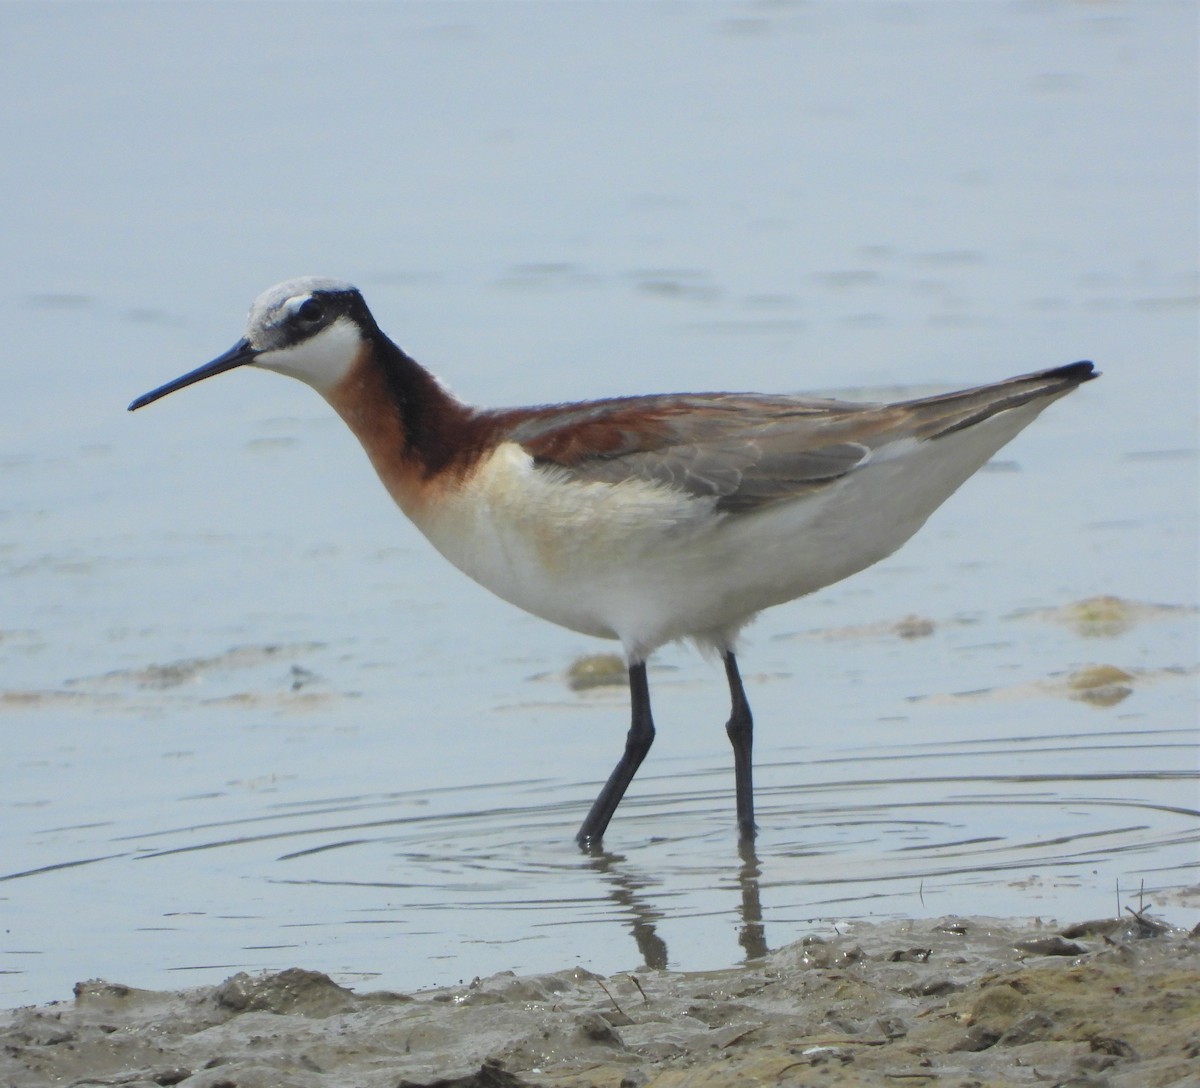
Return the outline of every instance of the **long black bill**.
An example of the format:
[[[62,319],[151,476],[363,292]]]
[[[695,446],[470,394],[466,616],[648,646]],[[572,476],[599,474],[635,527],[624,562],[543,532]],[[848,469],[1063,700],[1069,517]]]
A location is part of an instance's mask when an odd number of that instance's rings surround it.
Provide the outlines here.
[[[253,362],[261,352],[243,338],[228,351],[212,361],[135,399],[128,407],[128,411],[134,411],[175,391],[210,377]]]

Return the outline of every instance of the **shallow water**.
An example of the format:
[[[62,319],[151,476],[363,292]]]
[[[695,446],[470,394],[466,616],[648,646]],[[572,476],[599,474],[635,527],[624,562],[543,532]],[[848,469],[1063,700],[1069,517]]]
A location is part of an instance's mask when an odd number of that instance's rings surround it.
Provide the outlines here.
[[[352,984],[409,989],[510,969],[728,966],[838,919],[961,913],[1079,918],[1150,902],[1168,919],[1193,924],[1200,878],[1200,787],[1197,775],[1195,9],[1170,6],[1047,5],[445,6],[347,9],[270,7],[4,8],[11,129],[0,212],[15,259],[5,264],[6,396],[0,407],[0,813],[0,996],[6,1005],[60,998],[88,975],[154,987],[211,983],[235,970],[305,965]],[[623,743],[628,699],[622,687],[571,691],[564,676],[575,657],[611,648],[514,612],[449,569],[387,503],[348,434],[307,389],[266,375],[229,375],[127,417],[129,399],[226,348],[256,290],[310,270],[354,277],[386,329],[469,399],[503,404],[671,388],[808,389],[874,397],[982,381],[1090,355],[1105,375],[1048,411],[889,561],[756,623],[741,658],[755,715],[760,834],[755,855],[738,854],[721,672],[681,647],[657,654],[650,677],[660,735],[597,856],[580,854],[571,837]]]

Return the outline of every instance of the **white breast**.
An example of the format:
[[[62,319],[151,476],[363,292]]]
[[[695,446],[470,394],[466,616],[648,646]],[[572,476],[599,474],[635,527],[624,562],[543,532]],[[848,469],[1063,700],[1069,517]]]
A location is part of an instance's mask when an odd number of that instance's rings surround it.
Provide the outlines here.
[[[502,598],[534,614],[571,629],[593,635],[620,639],[630,648],[648,649],[685,632],[674,631],[662,639],[653,633],[671,625],[671,558],[694,551],[717,523],[711,499],[695,499],[660,485],[634,480],[617,484],[583,483],[535,466],[531,457],[515,444],[503,444],[457,489],[413,514],[414,522],[440,552],[465,573]]]

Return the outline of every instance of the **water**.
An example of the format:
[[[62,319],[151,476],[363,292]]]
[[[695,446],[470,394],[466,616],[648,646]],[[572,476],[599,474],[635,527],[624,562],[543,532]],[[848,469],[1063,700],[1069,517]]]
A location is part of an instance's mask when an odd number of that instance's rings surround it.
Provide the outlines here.
[[[1074,919],[1150,902],[1171,921],[1194,924],[1200,863],[1196,740],[1197,538],[1196,10],[1188,5],[1042,5],[779,5],[15,6],[0,9],[6,148],[1,184],[5,396],[0,404],[0,813],[0,996],[7,1005],[55,999],[89,975],[157,988],[210,983],[236,970],[303,965],[363,987],[413,988],[504,970],[722,967],[845,918],[984,913]],[[610,648],[517,613],[450,570],[387,502],[348,433],[309,390],[266,374],[231,374],[128,417],[129,399],[227,348],[254,293],[283,277],[312,271],[353,278],[388,331],[471,401],[513,404],[639,391],[736,387],[885,395],[987,380],[1091,356],[1105,376],[1051,408],[889,562],[759,620],[741,657],[755,717],[760,836],[755,855],[737,851],[721,671],[677,646],[656,655],[650,676],[660,737],[596,857],[578,853],[572,835],[621,748],[628,709],[620,687],[572,693],[563,676],[574,657]],[[1108,595],[1129,603],[1109,625],[1069,623],[1071,606]]]

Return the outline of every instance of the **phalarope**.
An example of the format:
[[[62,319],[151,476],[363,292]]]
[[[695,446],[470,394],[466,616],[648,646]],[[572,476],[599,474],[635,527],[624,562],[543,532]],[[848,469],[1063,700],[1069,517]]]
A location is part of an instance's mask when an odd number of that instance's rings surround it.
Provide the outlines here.
[[[727,731],[734,753],[737,825],[744,839],[753,837],[752,718],[733,649],[737,634],[759,611],[818,590],[887,557],[913,535],[940,504],[1053,401],[1096,375],[1090,362],[1078,362],[960,391],[887,404],[851,403],[797,396],[727,393],[646,395],[537,407],[480,410],[462,403],[382,332],[357,289],[341,280],[307,276],[273,286],[254,301],[243,338],[217,359],[134,400],[130,411],[210,376],[249,364],[300,379],[321,393],[357,436],[388,492],[414,524],[450,562],[501,598],[568,629],[621,641],[628,666],[633,717],[622,756],[583,822],[576,839],[585,846],[597,844],[655,737],[646,671],[647,656],[667,641],[688,638],[722,657],[732,699]]]

